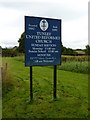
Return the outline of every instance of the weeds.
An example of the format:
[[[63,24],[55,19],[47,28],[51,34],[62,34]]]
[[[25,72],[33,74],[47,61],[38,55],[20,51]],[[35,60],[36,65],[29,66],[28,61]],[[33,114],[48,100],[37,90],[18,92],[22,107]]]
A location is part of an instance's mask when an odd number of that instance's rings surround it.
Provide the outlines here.
[[[11,73],[10,72],[9,70],[8,72],[7,63],[3,66],[2,71],[2,94],[3,96],[7,93],[13,89],[13,77]]]
[[[73,61],[69,61],[71,62],[62,63],[62,65],[57,67],[59,68],[57,69],[68,71],[80,73],[83,73],[88,74],[88,62],[87,61],[81,62]]]
[[[76,61],[80,62],[89,61],[90,57],[88,56],[62,56],[62,62],[75,61]]]

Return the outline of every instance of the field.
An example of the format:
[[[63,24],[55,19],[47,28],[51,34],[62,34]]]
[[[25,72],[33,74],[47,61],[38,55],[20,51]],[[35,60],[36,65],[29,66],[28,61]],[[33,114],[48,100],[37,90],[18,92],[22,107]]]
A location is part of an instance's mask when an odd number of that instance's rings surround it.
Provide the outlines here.
[[[80,68],[81,64],[85,64],[85,66],[82,65],[82,71],[79,71],[81,70],[71,72],[70,66],[69,62],[65,62],[65,64],[64,63],[60,66],[58,66],[57,75],[57,99],[55,102],[53,99],[53,67],[49,66],[50,67],[44,66],[46,67],[33,67],[33,88],[34,98],[33,102],[30,102],[30,79],[29,81],[30,76],[30,72],[29,67],[25,67],[23,60],[21,57],[6,57],[8,58],[3,58],[3,68],[5,75],[3,75],[3,118],[30,118],[28,119],[35,118],[46,118],[84,118],[86,119],[88,115],[88,75],[85,68],[88,66],[87,61],[83,62],[79,65],[78,65]],[[63,65],[69,64],[67,71],[65,70],[65,66]]]

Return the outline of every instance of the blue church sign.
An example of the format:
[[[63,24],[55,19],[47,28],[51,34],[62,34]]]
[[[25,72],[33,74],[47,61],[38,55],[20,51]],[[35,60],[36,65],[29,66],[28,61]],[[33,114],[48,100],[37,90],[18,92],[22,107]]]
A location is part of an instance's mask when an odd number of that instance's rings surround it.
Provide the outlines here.
[[[39,66],[43,65],[41,66],[52,65],[60,65],[61,63],[61,20],[59,19],[44,18],[38,17],[25,16],[25,65],[28,66]]]

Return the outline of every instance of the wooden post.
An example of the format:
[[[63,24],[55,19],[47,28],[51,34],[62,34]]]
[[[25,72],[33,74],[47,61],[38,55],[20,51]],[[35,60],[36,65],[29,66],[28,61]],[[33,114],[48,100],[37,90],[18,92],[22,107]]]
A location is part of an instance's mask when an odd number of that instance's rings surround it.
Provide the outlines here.
[[[6,72],[7,70],[7,62],[6,64]]]

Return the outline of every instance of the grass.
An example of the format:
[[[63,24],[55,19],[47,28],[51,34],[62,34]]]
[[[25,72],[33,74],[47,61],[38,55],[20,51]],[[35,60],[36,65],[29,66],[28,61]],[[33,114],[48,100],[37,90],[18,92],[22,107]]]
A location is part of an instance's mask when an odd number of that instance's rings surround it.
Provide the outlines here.
[[[71,71],[72,72],[81,73],[88,74],[89,72],[89,64],[90,64],[88,60],[89,60],[89,57],[87,56],[62,56],[61,61],[62,59],[62,65],[59,65],[57,68],[60,70]],[[23,56],[21,57],[17,57],[16,59],[17,61],[21,61],[24,62],[25,61]],[[48,66],[49,68],[53,68],[53,66]],[[66,59],[67,60],[64,59],[65,57]]]
[[[3,98],[3,118],[35,118],[33,119],[38,118],[84,118],[86,119],[88,115],[88,75],[86,74],[82,74],[66,71],[61,70],[57,70],[57,99],[55,102],[53,99],[53,69],[52,69],[49,67],[33,67],[33,88],[34,98],[33,102],[30,102],[29,81],[29,73],[30,75],[29,67],[25,67],[25,66],[21,58],[17,57],[18,58],[4,58],[3,62],[4,61],[6,61],[8,64],[8,71],[10,71],[13,77],[14,81],[14,89],[13,89],[6,94]]]

